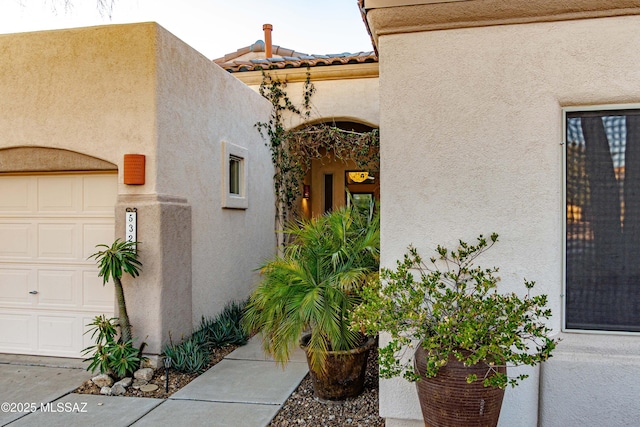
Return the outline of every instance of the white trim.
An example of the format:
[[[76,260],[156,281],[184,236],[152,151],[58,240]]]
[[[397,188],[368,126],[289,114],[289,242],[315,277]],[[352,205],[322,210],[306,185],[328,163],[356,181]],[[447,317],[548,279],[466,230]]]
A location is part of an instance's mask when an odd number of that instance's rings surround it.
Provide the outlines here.
[[[225,141],[222,141],[222,178],[222,208],[233,209],[248,209],[248,163],[249,153],[247,149]],[[234,194],[230,192],[229,162],[232,157],[240,159],[240,194]]]

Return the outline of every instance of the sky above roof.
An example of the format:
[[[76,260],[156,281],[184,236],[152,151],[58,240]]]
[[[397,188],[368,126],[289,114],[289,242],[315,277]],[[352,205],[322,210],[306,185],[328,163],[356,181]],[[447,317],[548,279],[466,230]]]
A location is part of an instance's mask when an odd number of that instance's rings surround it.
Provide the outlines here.
[[[357,0],[115,0],[111,17],[101,16],[96,6],[96,0],[72,0],[73,8],[65,10],[63,0],[0,0],[0,34],[124,23],[155,21],[208,58],[215,59],[249,45],[260,39],[264,39],[262,25],[267,22],[273,25],[273,44],[311,54],[326,54],[367,51],[374,50],[359,12]]]

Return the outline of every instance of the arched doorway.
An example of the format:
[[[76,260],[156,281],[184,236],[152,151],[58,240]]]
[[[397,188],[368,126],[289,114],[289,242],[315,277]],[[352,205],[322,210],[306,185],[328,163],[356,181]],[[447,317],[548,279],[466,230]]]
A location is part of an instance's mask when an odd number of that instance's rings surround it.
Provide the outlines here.
[[[301,203],[301,213],[307,217],[317,216],[351,202],[347,195],[347,191],[351,193],[353,202],[365,204],[371,200],[380,201],[380,178],[378,165],[358,165],[355,161],[336,158],[335,154],[329,150],[322,150],[323,157],[311,159],[311,169],[307,172],[304,183],[303,197]],[[371,132],[374,128],[365,124],[349,121],[338,121],[324,124],[332,126],[347,132],[354,132],[358,133]]]

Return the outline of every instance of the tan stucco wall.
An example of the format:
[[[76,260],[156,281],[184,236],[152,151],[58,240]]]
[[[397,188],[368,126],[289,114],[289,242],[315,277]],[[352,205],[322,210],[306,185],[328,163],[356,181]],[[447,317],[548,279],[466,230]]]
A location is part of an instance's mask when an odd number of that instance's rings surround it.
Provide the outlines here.
[[[378,63],[365,63],[318,67],[309,69],[311,81],[316,89],[311,99],[312,108],[309,122],[340,121],[351,121],[367,125],[375,128],[379,127],[379,98]],[[298,106],[302,104],[304,80],[306,79],[307,69],[295,69],[269,70],[272,78],[287,82],[286,92],[294,104]],[[251,88],[257,92],[262,81],[262,72],[249,72],[233,73],[232,75],[245,82]],[[285,125],[290,128],[295,128],[303,124],[304,120],[299,117],[290,115],[286,120]]]
[[[269,150],[255,128],[254,123],[268,121],[271,104],[218,66],[166,31],[161,31],[158,36],[158,109],[157,113],[158,141],[157,161],[160,173],[157,179],[157,193],[184,196],[192,207],[193,234],[192,239],[193,322],[196,327],[203,315],[210,316],[217,314],[229,300],[245,299],[258,279],[256,268],[274,251],[274,201],[272,180],[273,172]],[[248,150],[246,165],[248,169],[247,185],[248,209],[222,209],[223,173],[222,142],[234,144]]]
[[[81,29],[0,35],[0,51],[5,59],[0,62],[0,96],[3,100],[0,117],[1,147],[38,146],[71,150],[116,164],[121,170],[123,153],[142,152],[155,145],[155,25],[148,25],[109,26]],[[154,158],[150,156],[147,160],[147,192],[154,192],[156,169]],[[141,191],[129,187],[128,191]]]
[[[548,293],[554,316],[550,324],[557,333],[561,329],[563,268],[563,106],[640,103],[639,44],[640,17],[622,17],[386,35],[379,37],[382,183],[382,264],[390,267],[411,242],[428,256],[437,244],[453,245],[458,238],[470,240],[481,233],[499,232],[501,242],[481,259],[483,265],[501,267],[502,289],[523,291],[522,278],[537,281],[537,292]],[[640,418],[636,397],[640,391],[636,378],[640,375],[640,338],[636,336],[573,334],[557,348],[556,355],[519,387],[507,390],[500,426],[632,425]],[[421,417],[414,386],[401,380],[382,380],[380,410],[390,426],[416,425]],[[616,390],[601,386],[609,377],[616,380]]]
[[[148,353],[159,353],[171,333],[175,341],[190,333],[204,315],[215,315],[229,299],[245,299],[257,279],[255,268],[266,258],[272,255],[275,241],[273,231],[274,206],[271,179],[273,174],[268,151],[253,124],[268,119],[269,103],[155,23],[145,23],[8,35],[0,35],[0,51],[5,59],[0,64],[0,148],[35,147],[66,150],[97,158],[118,167],[119,194],[116,206],[116,237],[124,237],[124,212],[127,207],[138,208],[138,236],[143,272],[139,278],[125,280],[125,293],[136,336],[147,342]],[[245,210],[222,209],[222,141],[230,142],[248,149],[248,188],[249,208]],[[123,184],[123,155],[127,153],[145,154],[146,158],[146,181],[144,185],[132,186]]]

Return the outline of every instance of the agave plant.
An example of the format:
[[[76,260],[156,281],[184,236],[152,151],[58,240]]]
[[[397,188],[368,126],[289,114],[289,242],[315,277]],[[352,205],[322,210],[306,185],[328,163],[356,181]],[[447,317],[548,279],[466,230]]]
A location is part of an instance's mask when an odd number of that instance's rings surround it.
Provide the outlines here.
[[[290,225],[285,232],[293,238],[282,255],[263,264],[260,270],[264,279],[251,296],[243,318],[243,324],[248,331],[260,331],[263,335],[263,347],[277,362],[284,364],[289,360],[290,352],[305,331],[311,333],[307,349],[310,354],[310,365],[314,371],[323,373],[327,350],[351,350],[362,342],[362,335],[349,327],[349,314],[360,301],[356,291],[372,275],[377,275],[379,263],[379,216],[373,205],[367,210],[361,210],[354,207],[345,207],[311,220],[301,220]]]
[[[113,281],[117,297],[119,312],[119,325],[121,329],[122,341],[127,342],[132,341],[132,335],[130,321],[127,313],[125,299],[121,279],[123,272],[127,273],[134,277],[139,276],[139,270],[142,265],[138,259],[138,255],[136,249],[136,242],[123,241],[117,238],[114,243],[110,246],[102,244],[96,246],[96,248],[105,248],[105,250],[99,251],[89,256],[89,259],[94,258],[98,264],[99,270],[99,277],[103,277],[103,287],[111,278]]]

